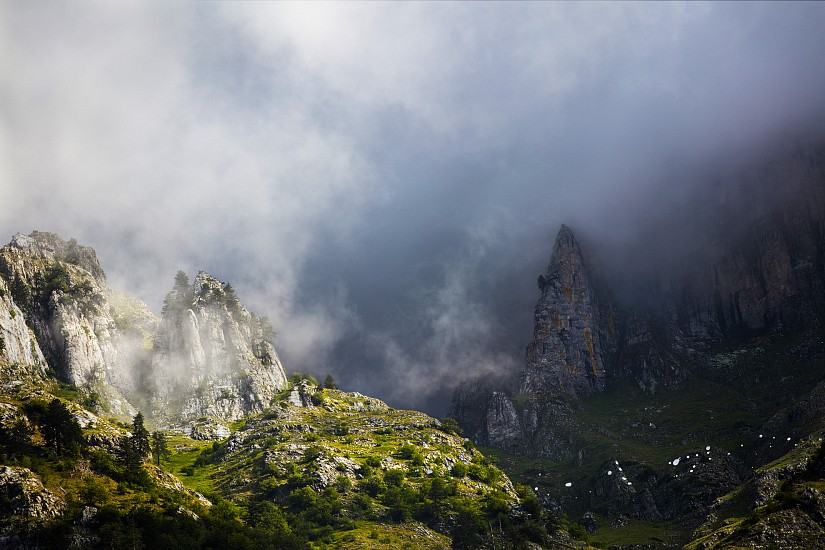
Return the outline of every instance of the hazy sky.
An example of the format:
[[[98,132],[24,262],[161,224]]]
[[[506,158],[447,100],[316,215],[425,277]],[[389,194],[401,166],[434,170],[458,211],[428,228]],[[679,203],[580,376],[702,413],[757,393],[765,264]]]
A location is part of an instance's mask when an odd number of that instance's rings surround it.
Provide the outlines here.
[[[233,284],[249,309],[272,318],[286,369],[334,375],[345,388],[374,394],[397,406],[416,406],[443,415],[451,387],[470,372],[518,368],[531,332],[536,277],[545,268],[559,223],[596,238],[620,240],[633,234],[631,222],[662,206],[689,179],[670,176],[720,157],[744,154],[785,133],[822,124],[825,93],[825,3],[755,3],[333,3],[39,2],[0,2],[0,242],[39,228],[94,246],[114,287],[134,293],[157,311],[178,269],[206,271]]]

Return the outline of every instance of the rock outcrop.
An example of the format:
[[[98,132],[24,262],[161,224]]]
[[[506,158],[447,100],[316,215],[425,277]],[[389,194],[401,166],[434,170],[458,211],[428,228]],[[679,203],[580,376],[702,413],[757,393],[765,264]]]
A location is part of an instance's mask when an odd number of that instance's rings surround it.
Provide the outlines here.
[[[29,235],[16,234],[9,244],[0,249],[0,275],[5,281],[12,299],[34,331],[43,356],[62,379],[73,384],[116,414],[132,414],[134,410],[123,396],[123,391],[133,389],[131,360],[121,354],[121,341],[129,336],[117,326],[114,309],[108,300],[112,293],[94,251],[71,240],[67,242],[54,234],[35,231]],[[35,360],[37,353],[25,358]]]
[[[203,416],[210,416],[225,420],[236,420],[248,413],[262,411],[279,391],[286,387],[286,376],[277,354],[270,341],[274,334],[267,320],[253,315],[238,300],[230,286],[201,271],[189,287],[181,277],[173,291],[167,296],[163,317],[158,328],[152,360],[154,406],[156,415],[165,416],[171,409],[184,422]]]
[[[601,304],[587,271],[581,249],[572,232],[567,226],[562,225],[557,235],[548,269],[538,280],[541,295],[536,305],[534,317],[534,338],[527,348],[525,366],[517,383],[509,385],[489,380],[477,380],[465,383],[456,390],[451,412],[469,432],[483,443],[499,447],[527,445],[538,455],[556,459],[568,458],[574,451],[576,434],[571,403],[576,399],[604,391],[611,359],[615,356],[619,331],[614,305],[606,296]]]
[[[607,311],[606,319],[602,322],[602,312],[591,285],[579,245],[568,227],[562,225],[555,242],[549,266],[545,275],[539,277],[541,296],[536,306],[534,317],[534,340],[527,348],[525,368],[521,375],[519,393],[525,394],[551,392],[575,396],[585,396],[603,390],[607,375],[606,356],[615,349],[615,326],[611,311]]]
[[[13,516],[20,518],[29,518],[42,521],[59,516],[65,506],[64,502],[52,492],[45,488],[39,478],[27,468],[6,466],[0,466],[0,516],[6,517]]]
[[[460,420],[466,435],[481,444],[504,447],[522,443],[524,435],[517,411],[509,395],[513,390],[503,390],[513,385],[504,380],[490,376],[485,376],[465,382],[456,388],[454,398],[451,405],[450,416]]]
[[[498,447],[504,447],[517,444],[523,436],[521,426],[515,406],[505,393],[495,391],[488,402],[485,418],[486,438],[489,444]]]
[[[34,376],[43,376],[48,364],[61,379],[76,386],[91,404],[117,415],[133,415],[137,409],[153,409],[156,416],[170,423],[185,423],[205,415],[222,421],[235,420],[248,413],[261,411],[286,384],[286,377],[271,340],[274,334],[267,320],[249,313],[229,286],[201,272],[192,285],[179,283],[167,298],[162,319],[156,318],[145,304],[135,298],[110,289],[94,250],[50,233],[36,231],[29,235],[16,234],[9,244],[0,249],[0,356],[18,372],[23,367]]]
[[[45,358],[31,329],[27,326],[24,313],[13,301],[8,285],[0,277],[0,356],[10,363],[27,368],[33,376],[42,376],[45,372],[47,367]]]

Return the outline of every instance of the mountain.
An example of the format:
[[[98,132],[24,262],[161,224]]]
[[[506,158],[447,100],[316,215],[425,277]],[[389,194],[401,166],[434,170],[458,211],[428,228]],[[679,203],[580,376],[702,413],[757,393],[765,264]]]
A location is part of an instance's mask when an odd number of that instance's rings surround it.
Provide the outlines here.
[[[814,495],[820,477],[809,467],[823,429],[825,374],[821,369],[825,349],[821,328],[825,291],[825,148],[799,145],[774,156],[771,161],[716,174],[679,203],[673,214],[639,223],[639,238],[616,253],[596,244],[588,251],[565,225],[559,229],[547,271],[537,279],[540,293],[534,315],[534,330],[521,371],[467,381],[455,390],[450,414],[518,480],[537,487],[545,506],[578,518],[607,543],[626,542],[672,548],[701,537],[695,547],[759,547],[755,533],[780,545],[820,540],[825,510]],[[785,489],[766,490],[757,480],[767,472],[783,481]],[[731,524],[751,534],[729,534]],[[736,507],[722,505],[730,491]],[[795,537],[781,535],[782,530],[808,534]],[[777,459],[786,469],[770,466]],[[772,523],[785,517],[785,527]],[[795,452],[804,445],[808,454]]]
[[[231,285],[202,272],[193,279],[179,271],[158,319],[143,302],[110,288],[93,248],[37,230],[29,235],[18,234],[0,250],[0,548],[297,548],[520,548],[542,544],[556,548],[582,548],[583,532],[575,525],[544,510],[530,487],[518,487],[450,421],[443,422],[416,411],[395,410],[376,398],[339,390],[331,376],[321,386],[311,375],[295,373],[288,379],[272,343],[275,333],[268,320],[244,308]]]
[[[271,340],[274,336],[274,331],[266,318],[253,315],[240,303],[232,287],[201,271],[190,285],[181,271],[177,276],[174,290],[167,295],[149,362],[151,366],[147,384],[153,399],[152,408],[156,415],[186,421],[206,416],[226,421],[237,420],[252,412],[261,412],[287,384],[285,373]]]
[[[78,388],[96,410],[132,416],[139,407],[158,420],[181,425],[206,416],[223,433],[227,432],[222,423],[237,420],[249,413],[262,411],[286,384],[286,375],[270,340],[275,336],[268,321],[249,312],[239,301],[231,286],[201,272],[190,285],[185,273],[179,272],[173,290],[167,295],[162,318],[156,318],[145,304],[134,298],[110,289],[94,250],[50,233],[34,232],[30,235],[17,235],[0,252],[0,275],[8,282],[9,298],[19,305],[20,316],[12,338],[14,350],[23,349],[25,363],[49,364],[58,378]],[[33,357],[25,342],[31,342],[32,331],[44,357]],[[24,320],[31,328],[31,333],[22,329]]]

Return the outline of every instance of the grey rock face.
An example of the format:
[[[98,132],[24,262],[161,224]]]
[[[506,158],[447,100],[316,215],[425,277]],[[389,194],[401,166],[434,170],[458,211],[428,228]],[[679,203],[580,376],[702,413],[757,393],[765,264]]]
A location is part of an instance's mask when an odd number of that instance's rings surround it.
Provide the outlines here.
[[[14,516],[30,518],[37,520],[45,520],[57,517],[61,514],[65,504],[54,494],[44,487],[39,478],[27,468],[6,466],[1,466],[0,471],[0,492],[4,509],[0,511],[3,516]]]
[[[672,289],[665,297],[675,308],[675,321],[685,335],[700,340],[717,339],[765,330],[781,330],[803,327],[825,304],[825,243],[822,230],[825,217],[825,155],[821,148],[798,148],[764,165],[750,170],[736,178],[723,179],[718,187],[724,191],[701,197],[700,219],[693,220],[702,229],[702,248],[681,279],[668,281]],[[670,275],[662,270],[661,279]]]
[[[503,380],[486,376],[465,381],[455,389],[451,405],[450,416],[459,421],[468,437],[481,444],[490,444],[489,435],[499,433],[521,434],[520,421],[508,413],[503,415],[505,409],[515,412],[515,408],[506,393],[502,389],[508,384]],[[500,394],[498,406],[493,403],[496,392]],[[510,418],[514,422],[508,425],[504,423],[504,418]],[[506,440],[512,442],[511,438],[503,437],[502,442]],[[490,425],[491,420],[496,426],[491,430]],[[509,406],[503,400],[509,402]]]
[[[525,367],[515,388],[505,392],[503,380],[482,379],[464,384],[455,391],[451,413],[467,429],[468,433],[482,443],[502,447],[524,444],[530,445],[536,455],[556,459],[566,459],[574,453],[576,433],[570,400],[603,391],[607,375],[608,356],[616,351],[617,330],[612,304],[600,308],[588,277],[579,245],[569,228],[562,226],[559,231],[547,273],[539,278],[541,294],[536,306],[534,318],[534,339],[527,349]]]
[[[688,376],[689,372],[682,359],[685,355],[684,337],[674,325],[660,321],[654,329],[647,318],[633,312],[623,316],[622,328],[617,359],[614,365],[614,375],[634,381],[643,391],[652,394],[661,389],[677,387]]]
[[[115,414],[131,414],[133,410],[121,393],[131,388],[131,360],[121,354],[120,340],[127,336],[117,326],[109,299],[112,294],[94,251],[90,248],[79,245],[73,240],[67,242],[52,233],[35,232],[27,236],[18,234],[0,252],[0,273],[18,309],[33,327],[42,355],[61,377],[90,394],[96,394]],[[38,352],[27,353],[20,347],[25,346],[26,336],[17,327],[17,355],[28,361],[36,361]]]
[[[14,303],[7,284],[0,278],[0,357],[11,363],[16,363],[22,366],[31,367],[32,373],[44,373],[46,366],[46,361],[33,333],[26,324],[24,312]]]
[[[636,490],[616,460],[611,460],[602,465],[600,473],[593,483],[593,487],[590,493],[590,505],[609,517],[617,517],[621,514],[629,514],[635,511],[638,495]]]
[[[133,415],[137,408],[151,407],[161,419],[183,424],[204,416],[230,421],[263,409],[280,389],[286,387],[286,378],[277,354],[270,341],[274,334],[266,319],[253,315],[240,304],[230,287],[202,272],[188,288],[178,288],[169,295],[163,318],[158,320],[144,303],[109,288],[94,250],[50,233],[34,232],[30,235],[17,235],[0,252],[0,357],[12,364],[38,370],[41,377],[48,363],[62,378],[78,387],[105,409],[119,415]]]
[[[569,228],[563,225],[558,233],[549,267],[545,275],[539,279],[542,294],[536,306],[534,317],[534,340],[527,348],[526,367],[522,374],[519,392],[526,394],[551,391],[570,395],[585,396],[603,390],[607,374],[605,344],[614,340],[614,335],[603,333],[601,312],[590,284],[579,246]],[[613,321],[611,317],[607,321],[607,327],[613,327]]]
[[[525,368],[521,374],[517,394],[521,403],[519,429],[526,435],[536,455],[556,459],[564,459],[573,455],[578,430],[573,420],[572,400],[603,391],[608,374],[609,358],[615,353],[618,330],[612,303],[600,306],[586,270],[580,247],[569,228],[563,225],[559,231],[546,275],[539,278],[541,294],[536,306],[534,318],[534,340],[527,348]]]
[[[180,420],[187,421],[209,415],[224,420],[236,420],[249,413],[262,411],[277,393],[287,385],[283,368],[267,332],[271,331],[266,320],[253,315],[239,303],[230,287],[205,273],[199,273],[190,289],[176,288],[167,298],[166,310],[159,325],[151,362],[153,376],[156,414],[163,416],[167,410],[178,411]]]
[[[506,393],[495,391],[488,402],[485,419],[486,439],[490,445],[498,447],[505,447],[518,443],[523,436],[520,422],[515,407]]]

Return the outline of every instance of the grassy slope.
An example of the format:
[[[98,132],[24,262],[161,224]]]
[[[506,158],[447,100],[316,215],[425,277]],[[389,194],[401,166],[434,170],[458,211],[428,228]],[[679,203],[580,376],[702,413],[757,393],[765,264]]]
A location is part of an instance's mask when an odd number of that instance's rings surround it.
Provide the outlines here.
[[[426,480],[440,479],[457,482],[458,496],[478,500],[495,490],[513,505],[518,501],[512,486],[497,468],[484,463],[483,456],[471,447],[465,448],[463,438],[437,430],[437,423],[430,417],[417,411],[395,410],[376,400],[334,390],[323,390],[315,395],[324,405],[304,408],[287,405],[287,391],[270,411],[239,424],[237,432],[242,436],[243,448],[228,453],[209,442],[196,442],[182,436],[170,438],[171,455],[165,466],[180,478],[187,487],[209,495],[218,492],[242,504],[258,497],[262,491],[284,495],[298,477],[319,487],[323,485],[315,474],[320,464],[338,461],[363,467],[369,460],[382,462],[380,466],[373,466],[373,474],[380,477],[393,468],[405,473],[404,486],[418,490]],[[376,500],[372,501],[374,515],[368,519],[358,519],[352,530],[337,533],[332,547],[385,548],[410,546],[428,548],[449,548],[449,538],[417,522],[395,524],[382,515],[388,510]],[[449,463],[465,462],[486,477],[486,482],[467,476],[451,477]],[[339,475],[350,477],[353,491],[342,496],[351,509],[362,473],[338,465]],[[210,461],[198,460],[199,455],[217,453]],[[309,453],[320,453],[314,461],[303,458]],[[412,448],[418,453],[409,455]]]
[[[769,449],[759,437],[766,422],[781,409],[811,390],[823,375],[820,363],[799,357],[798,347],[811,334],[797,333],[768,336],[733,342],[712,351],[710,364],[701,366],[702,377],[691,378],[678,389],[650,395],[627,383],[621,382],[611,385],[606,392],[583,401],[575,414],[581,428],[582,460],[556,461],[513,456],[505,451],[483,448],[484,452],[498,458],[500,467],[516,482],[539,488],[539,492],[554,497],[575,520],[589,509],[586,495],[575,489],[587,487],[607,460],[616,459],[622,464],[667,471],[671,459],[711,446],[729,452],[746,464],[759,452],[759,456],[775,458],[790,450],[803,434],[809,434],[821,427],[821,421],[814,420],[794,427],[794,438],[790,443],[778,436]],[[613,528],[607,518],[597,518],[598,529],[591,540],[598,545],[650,544],[664,547],[668,541],[685,543],[689,540],[691,529],[677,523],[656,523],[633,520],[625,527]],[[730,372],[747,372],[737,383],[726,382]],[[573,483],[571,488],[564,487],[567,482]]]

